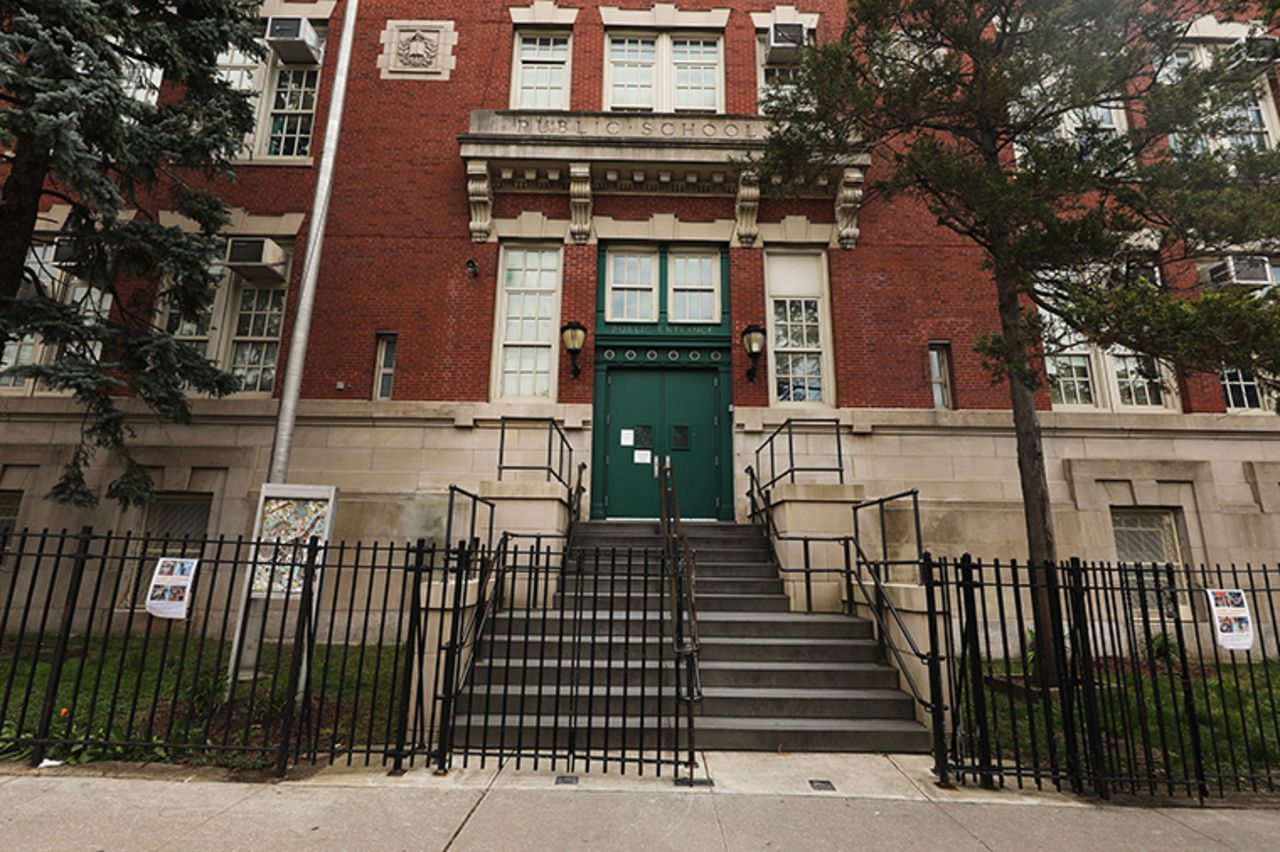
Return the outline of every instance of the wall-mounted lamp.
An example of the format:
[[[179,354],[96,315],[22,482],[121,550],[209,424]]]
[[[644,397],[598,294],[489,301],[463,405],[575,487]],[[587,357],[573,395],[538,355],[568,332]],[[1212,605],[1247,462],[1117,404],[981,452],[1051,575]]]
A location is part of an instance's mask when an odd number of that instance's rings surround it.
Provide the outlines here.
[[[474,278],[478,277],[480,271],[478,263],[475,259],[468,259],[465,265],[469,277]]]
[[[562,343],[571,360],[571,376],[576,379],[581,373],[581,369],[578,363],[578,357],[584,347],[587,335],[587,328],[581,323],[574,320],[562,326],[561,331]]]
[[[767,332],[765,328],[757,324],[749,324],[741,331],[741,340],[744,348],[750,359],[750,365],[745,375],[749,382],[754,382],[758,368],[759,360],[765,348],[767,336]]]

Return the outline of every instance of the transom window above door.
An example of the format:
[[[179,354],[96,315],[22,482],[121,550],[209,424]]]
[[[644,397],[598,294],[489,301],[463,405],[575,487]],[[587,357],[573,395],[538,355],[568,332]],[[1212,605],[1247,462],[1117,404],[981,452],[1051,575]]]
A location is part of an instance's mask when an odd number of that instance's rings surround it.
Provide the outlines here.
[[[606,56],[605,108],[617,111],[717,113],[724,112],[722,40],[716,35],[656,33],[614,33],[609,35]]]
[[[679,325],[719,324],[722,318],[721,253],[715,247],[663,248],[637,247],[617,247],[607,249],[605,265],[605,321],[611,323],[653,323],[666,322]]]

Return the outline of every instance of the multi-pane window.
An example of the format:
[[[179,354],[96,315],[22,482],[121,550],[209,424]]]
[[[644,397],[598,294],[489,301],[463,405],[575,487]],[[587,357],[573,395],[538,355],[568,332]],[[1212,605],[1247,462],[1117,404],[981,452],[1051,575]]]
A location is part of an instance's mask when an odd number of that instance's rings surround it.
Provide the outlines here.
[[[26,385],[27,379],[5,372],[11,368],[29,365],[35,361],[36,339],[31,335],[27,335],[19,339],[6,341],[0,353],[0,388],[20,388]]]
[[[1110,358],[1113,366],[1120,405],[1138,407],[1159,407],[1164,405],[1163,386],[1155,360],[1150,355],[1128,354],[1112,354]]]
[[[671,322],[710,323],[719,321],[718,257],[712,253],[688,254],[672,253],[670,260],[670,289],[668,313]]]
[[[781,298],[773,300],[775,367],[775,388],[778,401],[802,402],[822,400],[822,362],[821,331],[819,315],[819,300],[806,298]]]
[[[256,59],[239,50],[231,50],[218,55],[218,75],[236,91],[250,94],[251,107],[256,115],[260,102],[260,95],[264,71]],[[252,130],[246,138],[242,154],[252,157],[254,146],[253,142],[254,136]]]
[[[1264,101],[1271,98],[1264,82],[1259,81],[1259,88],[1249,95],[1247,100],[1226,110],[1222,117],[1234,125],[1235,132],[1211,139],[1186,134],[1170,136],[1170,147],[1175,155],[1200,155],[1212,149],[1251,149],[1263,151],[1270,149],[1275,116],[1273,112],[1269,118]],[[1174,51],[1160,75],[1161,81],[1168,83],[1176,81],[1189,69],[1196,67],[1207,67],[1215,58],[1215,48],[1206,45],[1182,47]]]
[[[1126,508],[1112,507],[1111,514],[1118,562],[1132,565],[1180,565],[1183,561],[1176,510],[1160,508]],[[1167,573],[1162,569],[1149,567],[1126,576],[1126,596],[1130,606],[1164,610],[1172,616],[1177,610],[1176,596],[1168,581]]]
[[[608,39],[607,108],[613,110],[714,112],[722,108],[721,78],[723,74],[720,39],[713,36],[663,34],[614,34]]]
[[[676,110],[714,111],[717,107],[720,70],[719,65],[719,41],[714,39],[695,39],[677,38],[672,41],[674,80],[674,106]]]
[[[1257,410],[1263,408],[1263,394],[1255,376],[1249,372],[1236,369],[1223,369],[1221,376],[1221,382],[1228,409],[1250,409]]]
[[[280,287],[245,286],[237,294],[234,333],[231,343],[230,372],[239,382],[241,391],[271,392],[274,388],[285,302],[285,290]]]
[[[111,293],[79,281],[72,281],[68,287],[68,303],[76,309],[87,325],[105,322],[109,316],[113,302],[113,297]],[[102,344],[100,340],[81,343],[67,343],[61,348],[60,356],[80,359],[96,362],[101,354]]]
[[[384,400],[392,399],[393,394],[396,359],[397,336],[393,334],[383,334],[377,336],[377,351],[375,369],[375,399]]]
[[[165,322],[165,330],[177,340],[185,344],[204,357],[209,357],[210,332],[212,324],[213,306],[209,305],[193,318],[183,318],[177,311],[170,311]]]
[[[313,68],[282,67],[277,70],[270,110],[270,121],[266,152],[268,156],[305,156],[309,154],[319,75],[319,69]]]
[[[526,109],[563,109],[568,107],[568,69],[570,54],[570,36],[553,34],[520,34],[518,38],[517,97],[514,106]]]
[[[512,247],[504,251],[504,272],[499,317],[501,324],[501,348],[499,358],[499,397],[550,397],[556,329],[555,319],[557,307],[560,270],[559,251],[555,249]]]
[[[1046,365],[1052,401],[1055,406],[1094,406],[1096,401],[1090,354],[1067,353],[1046,358]]]
[[[606,321],[631,321],[652,322],[657,320],[657,259],[655,254],[622,251],[609,253]]]
[[[21,504],[22,496],[22,491],[0,491],[0,545],[15,531]]]
[[[143,535],[138,543],[139,552],[135,574],[125,593],[133,596],[133,600],[140,604],[157,559],[164,557],[200,558],[208,532],[212,505],[212,494],[172,493],[161,493],[147,506],[142,528]],[[125,606],[130,605],[130,600],[126,598],[120,602]]]
[[[611,37],[609,44],[611,91],[610,105],[614,109],[634,109],[651,110],[656,108],[655,97],[655,86],[657,55],[657,39],[653,37]]]
[[[1267,150],[1269,146],[1269,136],[1261,101],[1256,92],[1248,102],[1236,106],[1229,110],[1227,117],[1239,131],[1224,138],[1224,142],[1229,148],[1250,148],[1261,151]]]
[[[931,342],[928,347],[928,361],[933,402],[935,408],[950,409],[954,407],[954,398],[952,388],[951,349],[950,344],[945,342]]]

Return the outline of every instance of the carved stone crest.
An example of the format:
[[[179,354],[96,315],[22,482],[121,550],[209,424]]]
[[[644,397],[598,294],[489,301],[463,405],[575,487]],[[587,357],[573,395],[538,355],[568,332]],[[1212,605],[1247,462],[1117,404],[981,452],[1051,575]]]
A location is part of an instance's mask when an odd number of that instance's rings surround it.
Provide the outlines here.
[[[396,60],[394,67],[398,70],[427,70],[436,68],[438,63],[440,32],[434,29],[415,29],[397,31]]]

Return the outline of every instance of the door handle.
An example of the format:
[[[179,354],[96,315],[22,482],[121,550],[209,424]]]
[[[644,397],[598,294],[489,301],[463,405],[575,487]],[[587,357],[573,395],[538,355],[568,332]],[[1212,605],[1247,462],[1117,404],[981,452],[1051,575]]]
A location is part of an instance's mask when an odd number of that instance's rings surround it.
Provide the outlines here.
[[[656,454],[652,455],[653,477],[655,480],[659,478],[659,465],[658,458]]]

